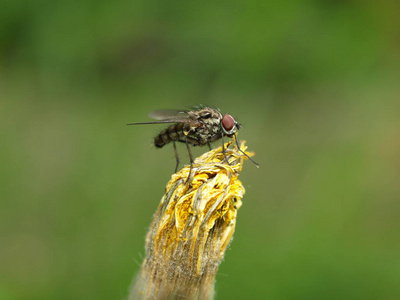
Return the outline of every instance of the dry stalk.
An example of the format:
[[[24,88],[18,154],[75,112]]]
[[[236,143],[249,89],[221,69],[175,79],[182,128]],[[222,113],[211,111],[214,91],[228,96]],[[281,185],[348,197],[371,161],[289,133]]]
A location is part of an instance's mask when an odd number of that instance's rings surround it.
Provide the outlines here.
[[[242,204],[241,200],[245,191],[238,178],[243,162],[247,157],[240,153],[236,147],[228,148],[236,143],[230,142],[225,144],[227,163],[221,146],[204,154],[195,161],[190,175],[188,165],[173,175],[166,188],[165,193],[157,210],[146,238],[146,256],[140,272],[133,282],[128,300],[173,299],[213,299],[216,272],[234,232],[236,221],[237,210]],[[243,142],[240,147],[244,152],[246,148]],[[185,182],[189,175],[190,185]]]

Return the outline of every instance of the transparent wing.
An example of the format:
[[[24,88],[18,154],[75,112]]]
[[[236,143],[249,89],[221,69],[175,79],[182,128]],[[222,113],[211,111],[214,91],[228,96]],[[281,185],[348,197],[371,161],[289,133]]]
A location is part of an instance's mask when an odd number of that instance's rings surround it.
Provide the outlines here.
[[[174,123],[186,122],[195,123],[196,121],[190,119],[189,114],[188,116],[187,111],[171,110],[155,110],[157,111],[150,112],[148,116],[158,121],[143,122],[137,123],[130,123],[126,125],[136,125],[153,124]]]
[[[187,111],[171,110],[157,110],[149,113],[148,116],[151,118],[162,121],[178,122],[182,122],[184,120],[189,118]]]

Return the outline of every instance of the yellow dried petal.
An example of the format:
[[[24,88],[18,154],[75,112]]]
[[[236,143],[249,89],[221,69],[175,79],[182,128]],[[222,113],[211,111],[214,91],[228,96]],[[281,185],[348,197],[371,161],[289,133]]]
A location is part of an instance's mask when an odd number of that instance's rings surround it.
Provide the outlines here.
[[[165,193],[155,214],[146,239],[146,257],[143,263],[141,271],[137,278],[129,299],[171,299],[175,297],[185,299],[211,299],[213,295],[214,278],[225,251],[232,237],[235,228],[237,212],[242,204],[241,200],[245,191],[238,177],[246,157],[234,146],[230,148],[234,141],[224,144],[225,156],[222,146],[207,152],[195,160],[191,170],[190,166],[186,166],[172,176],[166,187]],[[243,143],[239,146],[242,151],[247,150]]]

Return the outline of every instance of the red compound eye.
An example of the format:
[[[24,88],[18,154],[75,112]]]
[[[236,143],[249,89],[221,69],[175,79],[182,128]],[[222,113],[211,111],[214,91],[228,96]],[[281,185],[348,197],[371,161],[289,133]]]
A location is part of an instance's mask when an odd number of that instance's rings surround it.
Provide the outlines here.
[[[232,130],[234,128],[235,122],[234,118],[230,115],[229,114],[225,114],[222,119],[222,125],[224,129],[228,132]]]

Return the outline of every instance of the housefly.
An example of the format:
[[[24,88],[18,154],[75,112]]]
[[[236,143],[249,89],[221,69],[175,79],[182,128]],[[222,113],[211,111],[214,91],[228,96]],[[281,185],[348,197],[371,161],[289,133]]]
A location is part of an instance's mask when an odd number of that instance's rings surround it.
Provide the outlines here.
[[[130,123],[126,125],[164,124],[171,124],[157,135],[154,140],[154,143],[157,148],[161,148],[172,141],[176,159],[176,164],[175,173],[179,165],[179,158],[176,146],[176,142],[185,143],[189,154],[191,165],[191,172],[193,161],[193,157],[190,149],[190,145],[195,146],[203,146],[207,144],[211,151],[211,143],[222,138],[222,149],[226,160],[223,138],[225,136],[231,138],[235,136],[237,131],[241,128],[240,124],[229,114],[222,114],[219,110],[209,107],[204,107],[194,110],[179,111],[175,110],[157,110],[150,113],[148,116],[158,121],[135,123]],[[240,149],[236,137],[235,139],[238,149],[258,167],[258,164]]]

